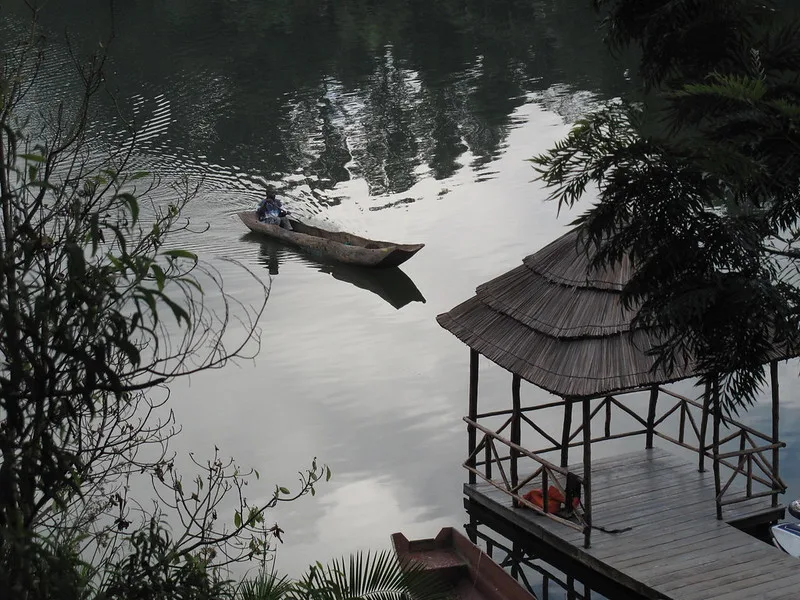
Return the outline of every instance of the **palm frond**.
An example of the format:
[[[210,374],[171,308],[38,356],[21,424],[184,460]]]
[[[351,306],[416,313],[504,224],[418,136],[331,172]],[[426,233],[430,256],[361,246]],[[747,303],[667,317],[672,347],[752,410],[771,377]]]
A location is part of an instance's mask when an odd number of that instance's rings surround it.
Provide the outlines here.
[[[237,600],[285,600],[290,593],[293,585],[291,581],[285,576],[279,576],[273,571],[269,572],[261,572],[254,578],[243,581],[238,588],[236,596]]]
[[[295,588],[294,592],[298,595],[298,600],[407,600],[411,598],[415,600],[443,600],[449,597],[449,586],[434,574],[412,565],[401,565],[395,554],[389,551],[379,553],[363,552],[353,554],[347,558],[336,559],[324,566],[320,564],[313,565]]]

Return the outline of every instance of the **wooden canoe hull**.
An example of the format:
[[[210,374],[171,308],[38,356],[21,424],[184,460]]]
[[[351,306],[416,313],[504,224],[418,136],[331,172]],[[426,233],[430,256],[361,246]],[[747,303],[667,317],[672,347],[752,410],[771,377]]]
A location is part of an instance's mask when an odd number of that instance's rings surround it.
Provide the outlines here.
[[[426,571],[437,573],[452,589],[452,596],[460,600],[536,600],[534,596],[527,591],[511,576],[465,536],[451,527],[444,527],[434,539],[409,540],[401,533],[392,534],[392,541],[396,554],[402,565],[411,565]]]
[[[423,244],[407,245],[367,239],[349,233],[329,231],[308,225],[296,220],[290,220],[294,230],[285,229],[278,226],[264,223],[258,220],[254,211],[239,212],[240,219],[252,231],[295,246],[317,256],[344,263],[368,267],[385,268],[397,266],[408,260],[425,245]]]
[[[278,240],[248,231],[241,239],[259,243],[261,250],[261,261],[271,275],[279,275],[282,263],[287,260],[287,255],[293,255],[302,263],[320,272],[331,275],[334,279],[351,284],[356,287],[373,293],[397,309],[400,309],[412,302],[426,303],[425,298],[410,277],[402,271],[400,267],[382,268],[364,268],[357,265],[347,264],[313,256],[305,251],[300,255],[291,247]]]

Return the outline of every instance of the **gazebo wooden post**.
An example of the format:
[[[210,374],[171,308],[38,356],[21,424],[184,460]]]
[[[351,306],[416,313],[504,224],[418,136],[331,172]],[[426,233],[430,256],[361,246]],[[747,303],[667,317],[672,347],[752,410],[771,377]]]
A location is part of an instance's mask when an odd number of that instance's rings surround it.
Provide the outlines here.
[[[476,518],[470,513],[468,513],[469,517],[469,522],[465,528],[467,533],[468,537],[473,544],[477,544],[478,542],[477,530],[478,522]],[[490,546],[490,542],[487,542],[487,546]]]
[[[513,374],[512,383],[512,417],[510,435],[512,443],[521,446],[521,405],[520,392],[521,378],[518,374]],[[519,452],[513,446],[510,450],[510,478],[512,488],[516,488],[519,480],[518,473],[518,462]],[[514,506],[519,505],[515,496],[514,502]]]
[[[706,439],[708,424],[708,417],[711,409],[712,391],[712,386],[710,382],[707,382],[705,386],[703,401],[703,407],[701,417],[699,440],[698,444],[699,449],[698,472],[705,472],[705,461]]]
[[[564,398],[564,414],[562,435],[561,444],[561,453],[560,466],[563,468],[567,468],[569,459],[569,449],[572,421],[572,412],[573,408],[572,403],[568,398]]]
[[[591,544],[592,502],[591,477],[591,407],[589,398],[583,399],[583,479],[584,495],[583,493],[585,526],[584,533],[584,547],[589,548]]]
[[[520,543],[516,541],[512,541],[511,556],[511,575],[513,578],[518,580],[521,571],[520,567],[520,563],[524,554],[521,549]]]
[[[772,404],[772,443],[776,445],[772,450],[772,470],[773,480],[777,482],[779,475],[779,455],[780,449],[776,446],[780,443],[779,434],[779,395],[778,366],[777,361],[770,362],[770,369]],[[778,507],[778,494],[772,493],[772,507]]]
[[[469,404],[468,413],[469,419],[476,423],[477,420],[478,390],[479,362],[479,354],[475,349],[470,349],[470,368],[469,391]],[[473,455],[476,449],[477,441],[477,431],[474,426],[468,424],[468,457],[469,455],[468,465],[475,469],[476,467],[477,457]],[[476,474],[470,470],[469,475],[469,484],[476,484],[477,480]]]
[[[646,449],[653,449],[653,439],[654,435],[655,419],[659,389],[657,385],[653,385],[651,389],[649,403],[647,420],[646,443]]]
[[[716,515],[718,520],[722,520],[722,510],[721,499],[719,496],[721,490],[720,469],[719,457],[720,451],[720,432],[721,410],[720,405],[719,382],[717,375],[715,373],[713,385],[713,467],[715,486]]]

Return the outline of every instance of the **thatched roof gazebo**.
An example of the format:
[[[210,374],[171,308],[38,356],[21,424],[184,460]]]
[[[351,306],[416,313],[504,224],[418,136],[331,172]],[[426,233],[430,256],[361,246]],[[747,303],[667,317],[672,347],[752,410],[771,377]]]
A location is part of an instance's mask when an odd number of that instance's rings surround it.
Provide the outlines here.
[[[720,457],[721,446],[732,441],[733,437],[720,438],[720,425],[741,433],[743,426],[721,415],[718,389],[707,388],[702,404],[665,390],[660,385],[698,375],[691,360],[680,363],[670,372],[656,366],[656,357],[650,352],[659,342],[652,332],[631,326],[636,312],[623,307],[620,293],[632,274],[631,262],[623,260],[613,268],[599,270],[591,267],[591,257],[574,229],[523,260],[522,265],[478,287],[476,295],[437,318],[438,323],[471,348],[469,414],[467,418],[469,437],[469,456],[464,466],[470,471],[470,485],[479,477],[513,496],[515,503],[524,503],[520,492],[533,478],[519,479],[518,462],[525,455],[539,464],[534,476],[543,475],[542,488],[546,490],[548,478],[565,483],[569,447],[583,446],[582,474],[585,514],[581,522],[589,545],[591,517],[591,446],[593,442],[636,435],[646,436],[645,448],[652,448],[654,436],[697,451],[701,471],[706,457],[713,459],[717,497],[717,517],[722,518],[729,487],[721,480],[720,467],[729,466],[737,474],[748,476],[746,500],[753,500],[751,464],[749,472],[742,456],[757,456],[758,465],[767,473],[756,479],[767,486],[772,508],[778,508],[777,495],[786,489],[778,475],[778,412],[777,363],[772,363],[773,428],[770,434],[749,433],[753,447],[746,449],[742,433],[742,455]],[[478,414],[478,358],[480,354],[512,373],[512,408],[506,411]],[[523,379],[559,397],[564,413],[562,432],[546,432],[528,415],[542,407],[521,407],[519,388]],[[621,393],[648,390],[651,396],[645,417],[617,398]],[[534,452],[520,445],[521,426],[526,423],[552,444]],[[611,433],[611,409],[632,414],[642,429]],[[658,428],[672,416],[680,415],[680,431],[675,435]],[[509,415],[501,427],[489,428],[481,424],[483,417]],[[572,405],[581,403],[584,417],[576,429],[572,429]],[[606,416],[604,434],[591,435],[591,422]],[[560,451],[560,467],[543,459],[541,453]],[[713,417],[713,439],[709,445],[706,441],[709,415]],[[670,407],[658,407],[659,393],[670,397]],[[492,479],[493,466],[509,481],[499,482]],[[495,449],[498,444],[507,447],[508,457],[500,457]],[[508,426],[510,439],[499,435]],[[509,466],[510,478],[505,475],[504,464]],[[690,445],[689,438],[696,438],[696,445]],[[477,457],[482,449],[486,459]]]
[[[438,323],[470,347],[502,367],[545,390],[562,397],[572,398],[595,397],[611,392],[640,388],[695,375],[691,363],[678,372],[653,371],[655,360],[649,352],[657,342],[647,331],[632,329],[633,311],[623,309],[620,293],[631,275],[630,263],[626,259],[613,269],[599,271],[590,267],[590,255],[582,250],[577,231],[573,230],[524,260],[522,265],[478,287],[476,295],[448,312],[437,316]]]

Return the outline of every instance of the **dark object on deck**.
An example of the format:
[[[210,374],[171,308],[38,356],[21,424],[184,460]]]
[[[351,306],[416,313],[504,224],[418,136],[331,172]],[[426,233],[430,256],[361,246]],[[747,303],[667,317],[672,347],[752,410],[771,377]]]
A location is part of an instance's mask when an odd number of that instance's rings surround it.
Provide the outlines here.
[[[467,538],[452,528],[442,528],[435,539],[408,540],[402,533],[392,534],[392,541],[396,554],[403,565],[418,566],[426,571],[438,574],[451,586],[453,597],[458,599],[481,600],[536,600],[520,584]]]
[[[255,211],[239,212],[239,217],[250,230],[302,248],[316,255],[340,262],[357,265],[382,268],[398,266],[410,258],[424,246],[425,244],[405,245],[367,239],[346,232],[333,232],[314,227],[290,218],[293,231],[258,221]]]

